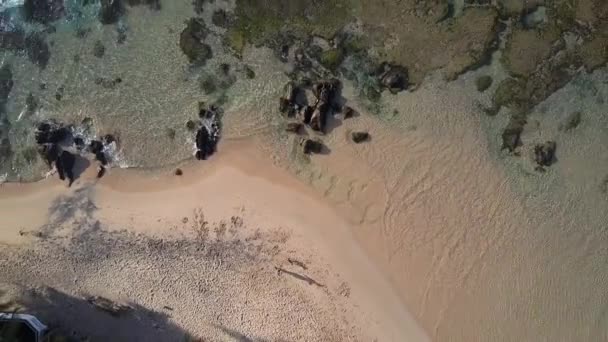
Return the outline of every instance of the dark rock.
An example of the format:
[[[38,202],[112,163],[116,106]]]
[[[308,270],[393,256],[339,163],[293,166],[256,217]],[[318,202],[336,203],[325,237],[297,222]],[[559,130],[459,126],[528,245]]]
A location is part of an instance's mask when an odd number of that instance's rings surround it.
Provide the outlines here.
[[[107,134],[103,136],[102,140],[102,144],[107,145],[111,144],[117,141],[116,137],[114,135],[110,134]]]
[[[560,123],[559,128],[560,131],[565,131],[567,132],[575,128],[580,124],[582,116],[582,113],[577,111],[577,112],[572,113],[569,115]]]
[[[233,19],[222,9],[217,9],[212,15],[212,23],[216,26],[223,28],[227,28],[230,27],[233,22]]]
[[[128,5],[132,7],[136,6],[145,5],[154,10],[161,10],[161,5],[160,0],[125,0],[127,5]]]
[[[220,67],[220,72],[225,75],[228,75],[230,73],[231,69],[231,68],[230,64],[226,63],[221,63],[219,69]]]
[[[328,113],[330,109],[330,106],[328,102],[320,102],[316,107],[313,113],[309,124],[312,129],[319,132],[325,132],[325,128],[327,120]]]
[[[358,144],[369,140],[370,136],[368,132],[352,132],[351,137],[353,141],[354,142]]]
[[[57,101],[58,101],[62,100],[64,92],[64,87],[59,87],[56,92],[55,97]]]
[[[44,83],[40,83],[39,88],[42,92],[43,91],[47,89],[47,84],[43,82]]]
[[[476,87],[479,92],[483,92],[488,89],[492,85],[493,81],[491,76],[487,75],[485,75],[477,78],[475,82],[476,83]]]
[[[384,63],[380,66],[379,73],[379,79],[382,86],[390,91],[394,94],[407,89],[409,86],[409,80],[408,73],[407,69],[401,66],[388,64],[389,63]]]
[[[304,138],[300,141],[300,145],[304,154],[318,154],[322,152],[324,146],[322,142],[323,141],[321,141],[317,139],[312,139]]]
[[[85,141],[80,137],[75,137],[73,140],[74,144],[78,150],[81,150],[85,148]]]
[[[174,140],[176,136],[176,132],[175,129],[169,128],[166,129],[166,133],[167,137],[171,140]]]
[[[92,140],[89,145],[89,151],[94,154],[97,154],[103,151],[103,147],[104,147],[102,142],[97,140]]]
[[[10,65],[6,64],[0,68],[0,106],[4,105],[8,100],[9,95],[14,85],[12,69]]]
[[[547,167],[552,165],[555,161],[556,143],[553,141],[548,141],[543,144],[537,144],[534,148],[534,160],[538,165],[540,167]]]
[[[217,90],[217,86],[215,78],[211,75],[202,75],[199,81],[199,84],[201,89],[204,93],[208,95],[213,93]]]
[[[352,118],[353,117],[355,113],[354,109],[348,106],[344,106],[346,107],[343,107],[343,115],[344,119]]]
[[[118,25],[117,30],[117,44],[123,44],[127,39],[127,30],[126,26],[122,25]]]
[[[303,122],[306,124],[310,124],[314,110],[315,110],[314,107],[310,106],[305,106],[303,109],[302,114],[303,112]]]
[[[31,114],[35,112],[38,108],[39,104],[37,98],[31,93],[30,92],[26,98],[26,109],[27,113]]]
[[[279,100],[279,108],[280,112],[285,114],[289,113],[291,107],[291,103],[290,102],[287,98],[281,97]]]
[[[106,167],[102,165],[101,164],[98,168],[97,177],[98,179],[103,177],[105,175],[106,171]]]
[[[66,151],[62,151],[59,156],[59,158],[56,162],[56,166],[59,176],[60,180],[64,180],[67,178],[69,182],[69,185],[71,185],[75,179],[73,171],[76,159],[75,155],[71,153]]]
[[[281,46],[279,56],[281,61],[285,63],[288,62],[289,58],[289,52],[290,48],[289,45],[286,44]]]
[[[183,175],[183,171],[179,168],[177,168],[174,173],[177,176],[181,176]]]
[[[256,76],[255,72],[251,67],[246,65],[243,69],[246,77],[249,79],[254,79]]]
[[[215,145],[212,140],[211,136],[209,132],[205,126],[203,126],[197,131],[196,140],[196,148],[197,146],[196,158],[199,160],[206,160],[208,156],[209,156],[215,152]]]
[[[37,144],[57,144],[66,141],[71,135],[71,130],[67,127],[52,121],[47,121],[38,124],[35,131],[35,139]]]
[[[299,134],[302,128],[303,128],[303,124],[302,124],[298,122],[288,122],[286,126],[286,131],[292,133]]]
[[[45,41],[42,35],[37,33],[33,33],[26,37],[25,42],[25,46],[28,57],[30,61],[38,66],[43,69],[47,66],[50,59],[50,52],[48,44]]]
[[[60,151],[59,147],[55,144],[42,144],[38,146],[38,151],[39,153],[46,162],[49,167],[52,167],[53,163],[55,163],[59,157]]]
[[[77,38],[82,39],[86,38],[91,32],[92,30],[89,28],[81,28],[83,27],[76,29],[75,35]]]
[[[194,9],[195,13],[200,15],[201,14],[203,13],[204,9],[204,5],[209,2],[213,2],[213,0],[193,0],[192,2]]]
[[[98,151],[100,152],[95,153],[95,157],[97,161],[99,161],[102,166],[106,166],[108,163],[107,157],[103,151]]]
[[[93,49],[92,51],[94,56],[98,58],[102,58],[104,56],[105,52],[105,47],[101,41],[99,40],[97,40],[94,44]]]
[[[56,20],[60,18],[64,15],[65,11],[63,0],[25,0],[21,8],[25,19],[30,21],[34,21],[42,23],[48,23],[52,21]]]
[[[196,127],[196,123],[192,120],[188,120],[186,123],[186,128],[191,131],[194,131]]]
[[[20,51],[25,49],[25,44],[26,35],[24,31],[20,29],[16,30],[9,30],[5,31],[0,28],[0,48],[3,49],[16,51]]]
[[[117,22],[124,12],[124,8],[121,0],[100,0],[101,5],[98,14],[98,18],[101,23],[105,25],[112,24]]]
[[[186,26],[180,35],[180,47],[183,52],[191,63],[200,64],[204,64],[208,59],[212,58],[212,52],[211,47],[203,42],[208,33],[203,21],[192,17],[187,23]]]
[[[122,82],[122,78],[118,77],[114,79],[114,83],[117,84],[123,83]]]
[[[13,152],[10,141],[8,138],[3,138],[1,139],[0,140],[0,161],[4,162],[6,160],[12,156]]]
[[[76,54],[74,54],[72,58],[74,63],[79,63],[81,59],[80,55]]]

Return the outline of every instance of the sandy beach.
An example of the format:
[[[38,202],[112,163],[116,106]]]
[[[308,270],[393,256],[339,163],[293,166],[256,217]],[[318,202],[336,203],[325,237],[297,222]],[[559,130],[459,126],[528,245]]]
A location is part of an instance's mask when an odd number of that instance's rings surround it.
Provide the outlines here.
[[[400,341],[407,335],[413,341],[426,340],[425,334],[399,301],[391,286],[354,241],[349,224],[338,216],[319,196],[284,171],[268,165],[261,153],[241,142],[230,144],[208,165],[192,164],[182,168],[185,175],[177,177],[169,171],[154,175],[138,170],[117,170],[96,185],[94,172],[85,173],[72,190],[53,179],[30,185],[6,184],[2,186],[0,205],[6,228],[2,229],[3,259],[4,287],[21,294],[38,293],[38,297],[22,299],[54,324],[72,327],[79,336],[90,336],[95,340],[145,341],[160,331],[161,340],[176,341],[180,330],[205,340],[230,340],[230,330],[252,340],[359,341],[363,340]],[[88,295],[101,295],[165,315],[181,329],[173,329],[156,321],[161,326],[129,330],[126,323],[108,322],[121,332],[110,331],[92,321],[87,323],[81,317],[104,315],[85,308],[65,308],[73,301],[60,302],[54,290],[73,299]],[[38,217],[26,215],[30,210],[42,214]]]

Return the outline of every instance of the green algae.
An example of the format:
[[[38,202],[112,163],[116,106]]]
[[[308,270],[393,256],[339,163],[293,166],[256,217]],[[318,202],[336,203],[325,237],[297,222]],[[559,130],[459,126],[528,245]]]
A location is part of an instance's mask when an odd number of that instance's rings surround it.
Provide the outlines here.
[[[315,35],[327,38],[333,37],[337,31],[352,19],[350,0],[330,0],[318,2],[313,2],[302,0],[295,0],[287,2],[279,0],[258,1],[254,0],[237,0],[235,12],[236,18],[235,24],[229,31],[229,40],[235,51],[241,51],[245,43],[256,45],[261,45],[272,39],[282,32],[286,31],[298,37],[303,37]]]

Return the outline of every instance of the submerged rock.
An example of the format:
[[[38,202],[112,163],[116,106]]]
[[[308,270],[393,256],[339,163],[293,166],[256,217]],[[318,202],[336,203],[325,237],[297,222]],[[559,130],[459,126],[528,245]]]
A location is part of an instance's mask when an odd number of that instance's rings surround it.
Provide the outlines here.
[[[537,144],[534,148],[534,160],[538,165],[537,169],[541,170],[545,167],[551,166],[555,161],[556,143],[553,141],[548,141],[543,144]]]
[[[368,132],[352,132],[351,137],[353,141],[354,142],[358,144],[369,140],[370,138],[370,136]]]
[[[50,59],[50,51],[48,45],[41,34],[37,33],[33,33],[26,37],[25,42],[25,47],[29,60],[43,69],[47,66]]]
[[[160,10],[161,8],[161,4],[160,0],[125,0],[126,4],[130,6],[136,6],[145,5],[154,10]]]
[[[14,85],[12,69],[10,65],[6,64],[0,68],[0,106],[2,106],[6,103]]]
[[[101,23],[105,25],[112,24],[117,22],[124,12],[124,8],[121,0],[100,0],[100,8],[98,14],[98,18]]]
[[[102,58],[104,56],[105,52],[105,47],[101,41],[100,40],[96,40],[98,41],[95,41],[92,51],[93,55],[98,58]]]
[[[492,85],[493,81],[491,76],[487,75],[483,75],[485,76],[479,76],[475,81],[476,87],[479,92],[483,92],[488,89]]]
[[[559,130],[567,132],[571,130],[576,128],[580,124],[582,116],[582,113],[579,111],[572,113],[565,118],[559,125]]]
[[[514,152],[517,147],[521,146],[521,134],[525,125],[525,121],[515,119],[511,119],[511,121],[504,130],[502,134],[502,150],[506,149],[510,152]]]
[[[408,70],[404,67],[396,65],[392,65],[387,63],[383,63],[379,69],[379,77],[380,83],[384,88],[388,89],[391,93],[395,94],[402,91],[407,89],[409,86],[409,81]]]
[[[42,23],[48,23],[62,17],[65,13],[64,0],[23,0],[22,12],[26,20],[39,22]]]
[[[213,53],[210,46],[203,42],[208,32],[202,20],[195,18],[191,18],[187,23],[183,31],[181,32],[179,44],[182,51],[191,63],[204,64],[208,59],[212,58]]]

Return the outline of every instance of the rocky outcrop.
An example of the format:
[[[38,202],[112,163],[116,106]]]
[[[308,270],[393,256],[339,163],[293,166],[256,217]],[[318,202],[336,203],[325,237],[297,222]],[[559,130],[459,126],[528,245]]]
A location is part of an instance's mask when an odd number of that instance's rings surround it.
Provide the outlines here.
[[[203,21],[196,18],[191,18],[187,23],[183,31],[181,32],[179,44],[182,51],[191,63],[200,64],[204,64],[208,59],[212,58],[213,53],[210,46],[203,42],[208,33]]]
[[[68,184],[70,187],[75,179],[73,171],[76,159],[75,155],[67,151],[61,151],[58,158],[55,163],[56,169],[61,180],[68,180]]]

